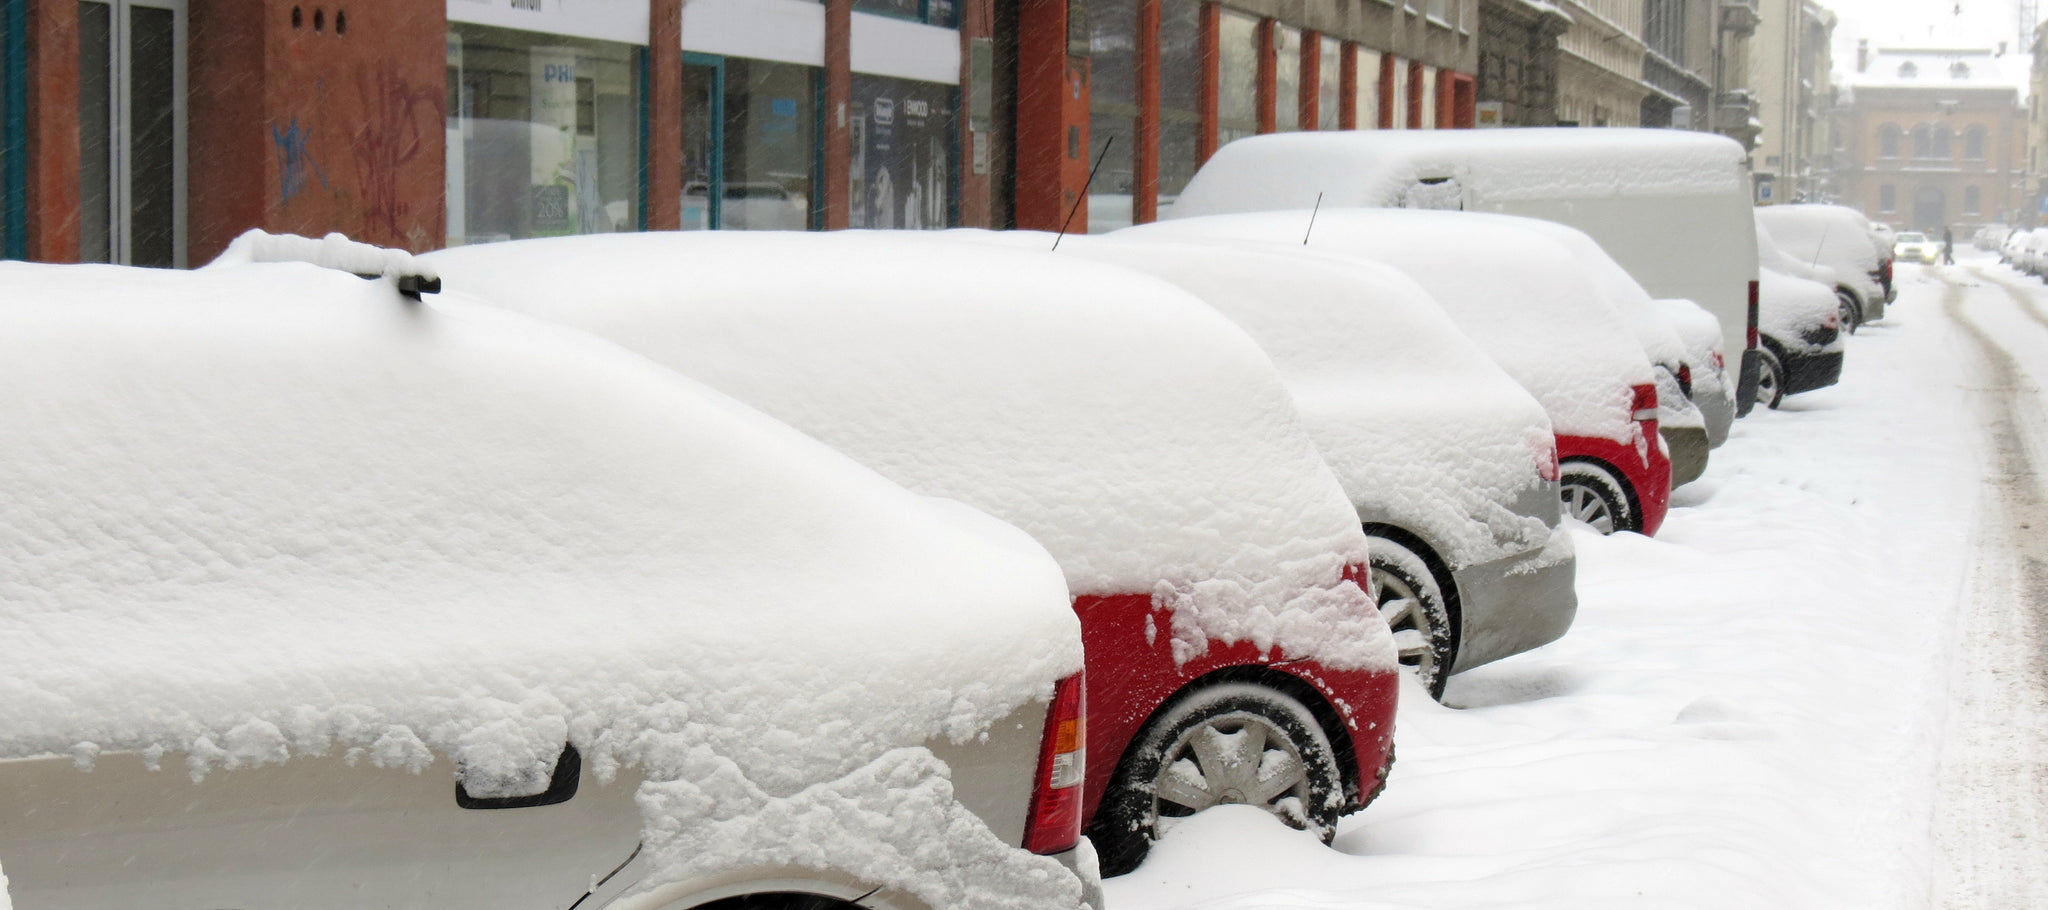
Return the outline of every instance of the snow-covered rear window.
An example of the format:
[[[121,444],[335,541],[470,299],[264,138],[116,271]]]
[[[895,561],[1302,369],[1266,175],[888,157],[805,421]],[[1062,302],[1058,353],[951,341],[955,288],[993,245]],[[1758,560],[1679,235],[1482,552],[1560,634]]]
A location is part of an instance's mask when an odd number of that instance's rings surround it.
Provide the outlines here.
[[[1148,594],[1172,611],[1174,641],[1182,657],[1198,653],[1208,640],[1244,641],[1341,666],[1391,666],[1386,634],[1356,586],[1341,581],[1346,566],[1365,563],[1364,539],[1344,493],[1316,451],[1270,359],[1234,325],[1183,292],[1147,276],[1066,257],[921,236],[841,231],[834,234],[625,235],[523,242],[444,251],[427,256],[464,293],[611,337],[788,422],[919,492],[959,499],[1022,527],[1053,552],[1076,595]]]

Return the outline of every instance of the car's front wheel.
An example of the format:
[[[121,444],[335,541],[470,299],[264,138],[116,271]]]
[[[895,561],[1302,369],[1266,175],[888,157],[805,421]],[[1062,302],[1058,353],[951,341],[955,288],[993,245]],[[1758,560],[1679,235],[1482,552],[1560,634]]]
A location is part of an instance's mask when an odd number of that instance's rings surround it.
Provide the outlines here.
[[[1560,466],[1560,496],[1565,516],[1584,522],[1603,534],[1638,530],[1640,525],[1633,511],[1624,481],[1603,465],[1581,460],[1568,460]],[[1760,390],[1758,401],[1763,400]]]
[[[1862,308],[1853,295],[1845,291],[1838,290],[1838,306],[1841,331],[1847,334],[1854,334],[1862,324]]]
[[[1784,388],[1785,374],[1782,362],[1774,352],[1766,347],[1760,350],[1760,354],[1756,392],[1756,400],[1772,409],[1778,409],[1785,396]]]
[[[1171,705],[1149,723],[1113,779],[1089,832],[1106,877],[1130,872],[1141,863],[1153,841],[1178,820],[1219,804],[1258,806],[1292,827],[1316,831],[1326,842],[1334,835],[1335,824],[1345,807],[1344,783],[1334,747],[1309,708],[1288,694],[1256,682],[1233,681],[1204,686]]]

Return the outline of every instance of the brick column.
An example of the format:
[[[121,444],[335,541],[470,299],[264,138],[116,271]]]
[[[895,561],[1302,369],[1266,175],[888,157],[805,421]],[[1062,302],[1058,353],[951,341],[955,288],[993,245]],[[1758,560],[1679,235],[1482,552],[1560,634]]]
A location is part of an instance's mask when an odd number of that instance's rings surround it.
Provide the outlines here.
[[[992,191],[993,153],[990,157],[990,173],[975,174],[974,169],[974,133],[970,128],[970,117],[967,108],[970,94],[976,92],[986,94],[993,91],[994,85],[975,85],[972,69],[972,47],[975,39],[991,37],[993,32],[992,9],[986,3],[968,3],[960,10],[960,110],[957,118],[957,140],[960,151],[957,173],[959,185],[959,227],[992,228]],[[993,143],[993,131],[984,134],[984,142]]]
[[[78,29],[78,3],[65,0],[44,0],[29,3],[27,18],[27,136],[26,212],[27,258],[47,262],[75,262],[80,254],[79,219],[80,195],[78,94],[79,90]]]
[[[850,178],[851,156],[849,126],[851,90],[850,47],[852,0],[826,0],[825,59],[825,123],[821,125],[823,139],[824,227],[828,230],[846,229],[850,223]]]
[[[1356,89],[1358,76],[1356,43],[1344,41],[1340,54],[1340,62],[1339,129],[1344,130],[1358,129],[1357,106],[1358,98]]]
[[[1405,101],[1407,109],[1407,119],[1406,128],[1419,130],[1423,112],[1424,74],[1424,65],[1420,60],[1408,61],[1407,97]]]
[[[1218,148],[1220,80],[1220,7],[1214,3],[1204,3],[1200,12],[1200,57],[1201,77],[1199,99],[1198,166],[1208,160]]]
[[[1258,46],[1257,67],[1256,103],[1258,107],[1257,122],[1257,133],[1273,133],[1277,128],[1277,51],[1274,46],[1277,23],[1272,18],[1260,19],[1255,33]]]
[[[1322,37],[1318,31],[1303,30],[1300,51],[1300,79],[1297,92],[1298,118],[1302,131],[1312,131],[1320,129],[1320,74],[1321,57],[1320,52]]]
[[[1158,204],[1161,80],[1159,36],[1161,24],[1161,0],[1139,0],[1137,30],[1138,53],[1137,62],[1137,99],[1139,110],[1137,143],[1134,152],[1134,184],[1133,223],[1148,223],[1156,220]]]
[[[643,150],[647,193],[645,223],[648,230],[679,230],[683,175],[681,14],[682,0],[651,0],[647,76],[647,148]]]
[[[1378,99],[1377,128],[1390,129],[1393,125],[1394,99],[1392,95],[1398,61],[1393,53],[1383,53],[1380,59],[1380,73],[1376,90]]]

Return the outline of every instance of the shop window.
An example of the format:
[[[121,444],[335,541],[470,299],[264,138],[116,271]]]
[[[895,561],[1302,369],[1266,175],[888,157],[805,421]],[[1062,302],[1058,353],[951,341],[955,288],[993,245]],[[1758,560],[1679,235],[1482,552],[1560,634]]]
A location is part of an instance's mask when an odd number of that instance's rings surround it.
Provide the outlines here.
[[[1423,66],[1421,74],[1422,83],[1421,90],[1421,122],[1415,125],[1420,129],[1434,129],[1438,127],[1437,97],[1438,68],[1431,66]]]
[[[1899,157],[1902,134],[1902,130],[1896,123],[1885,123],[1878,129],[1878,157],[1885,159],[1895,159]]]
[[[1973,161],[1982,161],[1985,157],[1985,151],[1987,132],[1983,126],[1974,125],[1967,128],[1964,133],[1964,158]]]
[[[1219,65],[1218,146],[1257,133],[1259,120],[1258,97],[1259,22],[1256,18],[1224,10],[1220,15],[1219,30],[1220,60]]]
[[[1981,207],[1981,189],[1976,186],[1965,187],[1963,206],[1964,215],[1979,215]]]
[[[957,23],[957,0],[853,0],[853,9],[857,11],[898,17],[953,28]]]
[[[1411,126],[1408,119],[1409,107],[1409,74],[1410,68],[1405,61],[1396,60],[1393,70],[1393,83],[1387,96],[1388,102],[1392,109],[1390,127],[1396,129],[1405,129]]]
[[[1090,165],[1102,161],[1089,188],[1087,231],[1097,233],[1128,226],[1133,222],[1138,105],[1137,90],[1138,0],[1094,0],[1090,7]]]
[[[1159,205],[1162,212],[1186,185],[1199,165],[1200,132],[1202,127],[1199,102],[1203,75],[1200,48],[1200,5],[1195,3],[1166,3],[1161,5],[1160,44],[1160,72]]]
[[[849,120],[852,164],[849,191],[850,227],[877,229],[937,229],[951,226],[955,218],[955,90],[950,86],[855,73],[852,80],[852,107]]]
[[[1894,212],[1896,208],[1897,198],[1896,188],[1893,184],[1880,185],[1879,196],[1879,211],[1887,213]]]
[[[1440,23],[1449,24],[1450,10],[1449,0],[1428,0],[1427,7],[1427,18]]]
[[[641,224],[639,49],[630,45],[459,23],[449,23],[448,243],[454,245],[522,238],[637,230]]]
[[[818,200],[814,192],[817,161],[816,105],[817,69],[803,65],[685,53],[683,102],[684,154],[682,221],[683,229],[804,230],[814,225]]]
[[[1317,130],[1336,130],[1341,128],[1342,59],[1343,43],[1337,39],[1324,36],[1319,47],[1318,117]]]
[[[19,118],[24,112],[14,93],[25,89],[25,77],[16,67],[26,67],[21,52],[15,45],[21,38],[23,5],[0,0],[0,259],[25,258],[23,230],[25,197],[24,174],[26,163],[24,125]]]
[[[82,260],[160,267],[182,266],[184,101],[174,89],[183,66],[182,4],[172,0],[88,0],[80,3],[78,28],[80,185],[80,247]]]
[[[1277,45],[1275,107],[1275,125],[1277,131],[1296,131],[1302,128],[1300,105],[1302,86],[1301,70],[1302,36],[1300,29],[1278,24],[1274,27]]]
[[[1356,126],[1360,129],[1374,129],[1379,126],[1380,100],[1381,52],[1355,47],[1354,83],[1352,89],[1356,102]]]

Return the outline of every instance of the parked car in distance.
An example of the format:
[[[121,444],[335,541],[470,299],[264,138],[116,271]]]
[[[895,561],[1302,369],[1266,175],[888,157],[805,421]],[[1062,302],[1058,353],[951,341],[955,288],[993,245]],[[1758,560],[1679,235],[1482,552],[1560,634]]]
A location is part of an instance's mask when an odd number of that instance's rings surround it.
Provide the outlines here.
[[[1761,271],[1760,333],[1766,354],[1759,376],[1758,403],[1777,409],[1785,397],[1837,384],[1843,368],[1844,346],[1841,339],[1839,306],[1824,306],[1833,293],[1826,285],[1786,275],[1766,267]]]
[[[1022,527],[1051,551],[1064,570],[1088,655],[1089,750],[1084,811],[1106,875],[1134,869],[1157,834],[1179,818],[1220,803],[1246,803],[1328,838],[1338,817],[1372,800],[1385,781],[1400,672],[1392,635],[1364,588],[1368,549],[1351,503],[1315,448],[1274,365],[1238,327],[1177,288],[1140,274],[1078,259],[904,232],[719,233],[556,238],[450,250],[425,257],[475,298],[590,330],[760,408],[915,491],[959,500]]]
[[[1894,259],[1931,264],[1937,261],[1940,255],[1940,242],[1929,238],[1921,232],[1903,232],[1898,234],[1892,249]]]
[[[1575,561],[1568,531],[1561,526],[1556,441],[1543,407],[1475,345],[1414,281],[1390,267],[1287,246],[1206,241],[1150,242],[1117,233],[1107,237],[1065,237],[1058,253],[1128,268],[1169,281],[1231,318],[1272,358],[1293,395],[1311,437],[1342,483],[1369,538],[1376,599],[1392,627],[1403,664],[1439,699],[1450,675],[1551,642],[1565,633],[1576,611]],[[959,233],[989,242],[1048,248],[1052,234],[1009,231]]]
[[[1587,233],[1653,297],[1690,299],[1716,316],[1722,326],[1724,351],[1738,352],[1738,411],[1748,411],[1756,356],[1750,352],[1755,271],[1748,151],[1726,137],[1695,132],[1654,129],[1527,128],[1510,130],[1408,130],[1276,133],[1231,141],[1205,162],[1164,217],[1181,218],[1236,212],[1349,207],[1454,209],[1525,216],[1562,223]]]
[[[594,337],[495,309],[405,296],[432,289],[434,274],[403,255],[333,239],[244,238],[224,265],[193,271],[0,263],[0,488],[35,492],[35,520],[0,523],[0,844],[15,910],[256,907],[405,908],[794,906],[939,906],[1080,907],[1096,889],[1077,819],[1082,646],[1058,565],[1022,532],[958,504],[913,495],[784,425]],[[340,269],[260,261],[303,253]]]
[[[1861,325],[1883,319],[1886,306],[1896,294],[1892,284],[1892,246],[1883,243],[1869,221],[1859,212],[1846,206],[1819,204],[1790,204],[1758,207],[1755,212],[1756,223],[1768,230],[1776,246],[1795,261],[1832,268],[1836,280],[1835,291],[1842,302],[1842,323],[1852,332]]]
[[[1718,448],[1726,441],[1735,419],[1736,403],[1736,376],[1727,368],[1725,355],[1721,345],[1722,332],[1718,319],[1693,302],[1680,299],[1662,299],[1654,301],[1684,345],[1687,393],[1701,412],[1710,448]]]
[[[1286,243],[1389,265],[1416,281],[1471,339],[1543,405],[1553,425],[1561,464],[1560,492],[1567,514],[1607,533],[1625,530],[1654,534],[1666,515],[1672,474],[1669,460],[1659,440],[1657,382],[1628,316],[1616,310],[1584,274],[1571,250],[1521,218],[1493,214],[1356,208],[1320,211],[1309,231],[1310,211],[1270,212],[1177,219],[1130,228],[1116,236],[1164,240],[1205,239]]]

